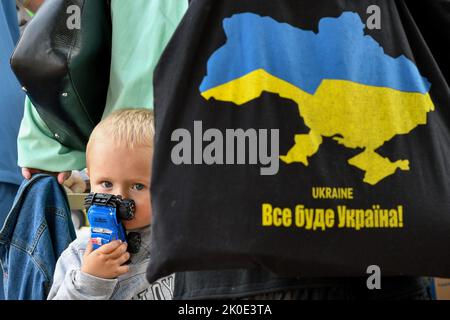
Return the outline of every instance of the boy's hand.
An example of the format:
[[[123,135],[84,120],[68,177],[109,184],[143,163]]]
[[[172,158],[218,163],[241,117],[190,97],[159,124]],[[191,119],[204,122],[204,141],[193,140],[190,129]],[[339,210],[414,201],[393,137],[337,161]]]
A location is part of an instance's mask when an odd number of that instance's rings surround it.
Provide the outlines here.
[[[129,267],[122,265],[130,259],[130,255],[127,251],[127,244],[117,240],[102,246],[94,251],[91,241],[89,241],[84,255],[81,270],[83,272],[96,277],[106,279],[113,279],[129,271]]]

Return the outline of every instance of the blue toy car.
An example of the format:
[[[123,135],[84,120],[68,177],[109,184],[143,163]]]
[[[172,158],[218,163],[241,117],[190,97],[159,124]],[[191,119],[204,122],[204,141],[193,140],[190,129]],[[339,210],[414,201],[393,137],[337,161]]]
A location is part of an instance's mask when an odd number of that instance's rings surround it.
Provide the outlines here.
[[[120,240],[123,242],[127,242],[127,236],[121,220],[130,220],[134,218],[135,210],[135,204],[133,200],[127,199],[123,199],[119,196],[109,194],[91,193],[85,198],[85,206],[88,211],[87,214],[91,229],[91,242],[92,240],[94,250],[105,244],[115,240]]]

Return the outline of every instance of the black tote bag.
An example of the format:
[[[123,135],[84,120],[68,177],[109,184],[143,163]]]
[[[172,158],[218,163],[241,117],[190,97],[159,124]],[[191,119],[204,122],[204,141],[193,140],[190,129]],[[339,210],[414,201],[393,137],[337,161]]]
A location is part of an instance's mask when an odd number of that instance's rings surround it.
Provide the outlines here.
[[[96,0],[92,1],[84,0],[47,0],[42,6],[25,30],[12,56],[11,65],[14,72],[42,119],[57,139],[64,145],[73,149],[84,151],[90,134],[95,126],[101,119],[104,110],[109,82],[109,74],[111,58],[111,21],[109,1]]]
[[[362,276],[370,265],[378,265],[383,275],[450,276],[450,123],[450,90],[445,78],[449,69],[442,62],[439,46],[431,45],[423,38],[423,24],[417,25],[414,18],[422,13],[407,7],[406,1],[344,1],[249,0],[239,1],[195,0],[162,56],[154,78],[155,94],[156,138],[152,183],[153,218],[151,262],[148,269],[149,282],[176,271],[245,268],[261,267],[282,276],[322,277]],[[449,1],[439,1],[435,27],[442,38],[440,43],[448,43]]]

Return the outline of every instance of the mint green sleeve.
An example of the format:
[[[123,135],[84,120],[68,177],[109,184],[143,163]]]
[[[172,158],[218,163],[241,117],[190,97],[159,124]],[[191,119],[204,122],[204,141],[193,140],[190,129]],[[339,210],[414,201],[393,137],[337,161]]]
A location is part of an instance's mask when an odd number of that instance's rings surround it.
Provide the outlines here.
[[[54,138],[51,132],[41,118],[29,99],[27,97],[25,101],[24,115],[21,124],[18,137],[18,165],[21,167],[31,168],[54,172],[60,172],[74,170],[80,170],[85,168],[85,153],[73,150],[62,145]]]
[[[106,107],[104,117],[111,112],[121,108],[148,108],[153,109],[153,72],[159,60],[161,55],[185,13],[188,7],[188,0],[133,0],[131,6],[129,1],[117,0],[112,0],[111,7],[113,25],[112,42],[112,57],[110,81]]]

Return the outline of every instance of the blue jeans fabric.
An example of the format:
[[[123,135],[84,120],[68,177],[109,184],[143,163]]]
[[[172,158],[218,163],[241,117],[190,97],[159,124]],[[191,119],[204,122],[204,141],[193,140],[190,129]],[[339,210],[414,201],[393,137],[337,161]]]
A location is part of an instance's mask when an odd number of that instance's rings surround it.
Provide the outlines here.
[[[61,254],[76,237],[75,231],[72,222],[66,194],[64,190],[54,177],[42,174],[33,176],[31,180],[22,182],[11,209],[8,214],[0,231],[0,261],[2,266],[5,294],[5,298],[15,300],[30,299],[37,300],[46,298],[51,286],[55,267],[57,260]]]
[[[0,226],[3,226],[5,220],[9,211],[13,204],[14,200],[19,187],[18,185],[7,183],[0,183]],[[4,300],[3,276],[2,270],[0,264],[0,300]]]

